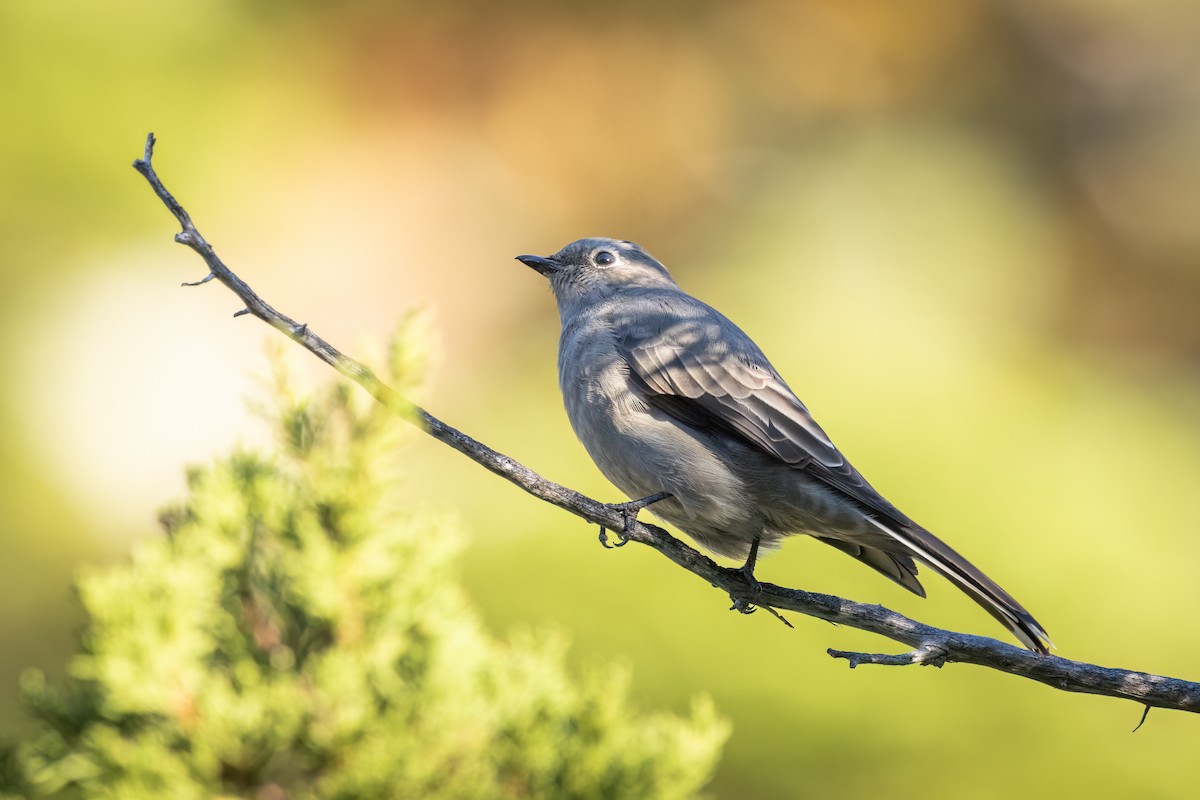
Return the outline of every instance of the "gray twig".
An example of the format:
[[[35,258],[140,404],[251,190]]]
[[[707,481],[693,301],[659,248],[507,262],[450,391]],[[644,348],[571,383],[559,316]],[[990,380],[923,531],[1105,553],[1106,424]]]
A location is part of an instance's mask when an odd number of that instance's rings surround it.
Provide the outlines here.
[[[853,669],[862,664],[872,664],[894,666],[916,665],[942,667],[947,661],[947,652],[937,644],[927,644],[921,647],[908,652],[894,655],[888,654],[874,654],[830,649],[826,651],[831,657],[846,659],[849,663],[849,667]]]
[[[746,596],[746,580],[739,570],[722,567],[657,526],[630,520],[618,507],[604,504],[546,479],[511,458],[492,449],[432,416],[380,381],[370,369],[343,354],[309,329],[272,308],[218,258],[211,245],[201,236],[186,211],[164,187],[151,164],[155,140],[152,133],[147,138],[143,157],[133,163],[183,228],[174,238],[200,254],[211,272],[197,284],[216,279],[236,294],[246,307],[237,314],[251,314],[283,333],[369,392],[378,401],[434,437],[531,494],[593,524],[622,533],[623,538],[649,546],[683,568],[738,600]],[[908,653],[892,655],[828,651],[831,656],[848,659],[852,668],[860,664],[940,664],[954,662],[978,665],[1041,682],[1056,689],[1128,699],[1145,706],[1200,712],[1200,683],[1037,654],[991,638],[960,633],[929,626],[881,606],[858,603],[846,599],[763,583],[752,602],[779,617],[777,610],[788,610],[881,635],[914,649]]]

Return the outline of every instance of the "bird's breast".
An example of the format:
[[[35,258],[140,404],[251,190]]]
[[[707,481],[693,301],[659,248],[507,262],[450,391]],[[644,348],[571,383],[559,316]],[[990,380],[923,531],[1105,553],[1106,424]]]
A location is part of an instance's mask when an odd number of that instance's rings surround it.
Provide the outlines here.
[[[670,492],[675,499],[658,504],[650,510],[695,535],[699,525],[719,527],[732,532],[746,526],[746,520],[757,516],[736,466],[709,438],[652,406],[631,379],[628,365],[617,350],[615,337],[565,335],[560,347],[559,376],[567,414],[575,433],[602,473],[633,500],[663,491]]]

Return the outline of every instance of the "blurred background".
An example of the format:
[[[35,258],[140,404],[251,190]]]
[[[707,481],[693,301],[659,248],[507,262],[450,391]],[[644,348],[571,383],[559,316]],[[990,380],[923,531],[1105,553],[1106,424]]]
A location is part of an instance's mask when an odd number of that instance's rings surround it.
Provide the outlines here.
[[[131,166],[151,129],[159,136],[156,169],[227,263],[277,307],[353,354],[384,340],[406,308],[428,308],[442,355],[429,410],[551,478],[604,500],[620,500],[577,444],[561,409],[554,367],[558,320],[545,282],[511,256],[552,252],[577,237],[602,235],[637,240],[667,264],[684,288],[718,306],[756,338],[841,448],[890,500],[970,557],[1033,611],[1067,658],[1200,679],[1200,580],[1200,224],[1200,11],[1189,0],[804,0],[618,3],[219,0],[201,3],[0,3],[0,369],[0,500],[6,556],[0,560],[0,733],[18,733],[17,676],[30,665],[61,675],[79,620],[69,585],[78,565],[123,559],[133,541],[159,535],[155,510],[183,492],[183,467],[264,437],[247,406],[267,368],[262,344],[273,337],[221,287],[178,288],[204,274],[199,258],[170,241],[178,227]],[[705,690],[735,726],[711,792],[716,796],[803,797],[887,792],[893,798],[1065,791],[1164,798],[1186,793],[1200,719],[1157,710],[1135,736],[1136,705],[1064,693],[976,668],[846,670],[824,648],[896,651],[888,642],[793,615],[790,631],[766,615],[733,615],[719,593],[644,548],[602,551],[591,527],[526,495],[430,439],[410,445],[410,497],[462,515],[473,535],[462,570],[467,587],[496,633],[543,625],[568,632],[576,662],[627,664],[645,705],[680,709]],[[760,566],[761,579],[887,605],[932,624],[1001,637],[1004,631],[964,596],[933,575],[924,602],[829,548],[798,538]]]

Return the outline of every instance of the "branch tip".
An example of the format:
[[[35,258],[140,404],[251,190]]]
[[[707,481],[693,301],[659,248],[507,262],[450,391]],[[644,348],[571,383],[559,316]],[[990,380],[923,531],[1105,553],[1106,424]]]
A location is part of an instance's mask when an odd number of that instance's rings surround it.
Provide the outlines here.
[[[760,605],[759,607],[766,610],[787,627],[794,630],[794,626],[782,615],[775,609],[768,605]]]
[[[137,171],[145,176],[149,179],[152,172],[151,159],[152,161],[153,150],[156,140],[153,133],[148,133],[142,158],[135,160],[132,165]]]

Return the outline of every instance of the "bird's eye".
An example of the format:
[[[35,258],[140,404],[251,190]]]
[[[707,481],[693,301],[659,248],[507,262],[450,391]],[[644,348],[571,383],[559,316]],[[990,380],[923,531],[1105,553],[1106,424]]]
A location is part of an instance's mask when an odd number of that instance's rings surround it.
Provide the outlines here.
[[[612,264],[616,261],[616,257],[612,252],[605,250],[600,250],[594,257],[594,261],[599,266],[608,266]]]

